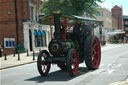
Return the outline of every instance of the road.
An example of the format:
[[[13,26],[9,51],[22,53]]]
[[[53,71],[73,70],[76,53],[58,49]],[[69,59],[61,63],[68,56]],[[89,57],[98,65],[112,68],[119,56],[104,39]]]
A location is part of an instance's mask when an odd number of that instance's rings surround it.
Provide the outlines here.
[[[114,82],[121,81],[128,79],[128,44],[109,44],[109,45],[102,47],[102,58],[100,68],[94,71],[88,71],[84,63],[80,64],[80,66],[78,74],[76,77],[69,77],[68,73],[60,70],[56,65],[52,65],[52,67],[49,74],[45,77],[41,77],[38,72],[37,69],[36,63],[30,64],[25,65],[16,67],[3,70],[0,70],[1,76],[0,75],[1,85],[108,85]]]

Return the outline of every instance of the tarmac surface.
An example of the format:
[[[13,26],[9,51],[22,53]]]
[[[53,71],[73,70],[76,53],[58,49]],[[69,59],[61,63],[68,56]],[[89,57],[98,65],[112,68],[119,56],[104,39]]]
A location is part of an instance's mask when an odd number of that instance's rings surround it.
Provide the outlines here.
[[[5,69],[16,67],[23,65],[34,63],[36,62],[39,51],[36,51],[35,54],[35,58],[34,56],[35,60],[33,60],[33,52],[30,52],[28,57],[27,54],[28,53],[21,53],[20,56],[20,60],[18,60],[18,55],[17,53],[14,57],[13,53],[12,55],[7,55],[6,59],[7,57],[7,60],[5,60],[5,56],[1,57],[0,58],[0,70],[3,71]],[[128,85],[128,79],[124,80],[126,81],[120,81],[109,84],[111,85]],[[110,46],[112,50],[114,47],[112,44],[108,44],[102,47],[102,51],[104,51],[104,52],[111,49],[109,49]]]

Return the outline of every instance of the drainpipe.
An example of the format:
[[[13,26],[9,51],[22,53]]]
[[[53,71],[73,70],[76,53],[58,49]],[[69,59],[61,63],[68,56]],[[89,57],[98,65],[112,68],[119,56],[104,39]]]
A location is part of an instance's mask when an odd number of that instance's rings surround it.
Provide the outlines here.
[[[18,12],[17,7],[17,0],[14,0],[15,5],[14,3],[15,7],[15,11],[16,23],[16,40],[17,40],[16,44],[18,45],[19,44],[19,40],[18,31],[18,15],[17,10]]]

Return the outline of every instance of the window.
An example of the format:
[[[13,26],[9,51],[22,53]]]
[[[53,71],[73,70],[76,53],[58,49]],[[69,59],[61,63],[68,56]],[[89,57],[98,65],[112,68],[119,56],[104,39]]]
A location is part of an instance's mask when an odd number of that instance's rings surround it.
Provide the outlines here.
[[[4,48],[14,48],[15,46],[15,38],[4,38]]]
[[[40,48],[42,44],[40,43],[42,42],[41,35],[41,31],[38,31],[38,45]]]
[[[44,30],[42,33],[42,46],[46,46],[46,34]]]
[[[38,35],[36,30],[34,30],[34,34],[35,40],[35,45],[37,48],[38,44]]]
[[[99,16],[103,16],[103,12],[99,12],[95,15]]]
[[[34,30],[35,43],[35,46],[38,47],[46,46],[46,32],[45,31],[41,32],[40,30],[38,31]]]
[[[30,0],[30,3],[34,4],[34,0]]]
[[[36,20],[36,5],[34,1],[35,0],[29,0],[29,4],[30,12],[30,19],[33,20],[31,21]]]
[[[34,7],[30,7],[30,19],[33,20],[34,20]]]

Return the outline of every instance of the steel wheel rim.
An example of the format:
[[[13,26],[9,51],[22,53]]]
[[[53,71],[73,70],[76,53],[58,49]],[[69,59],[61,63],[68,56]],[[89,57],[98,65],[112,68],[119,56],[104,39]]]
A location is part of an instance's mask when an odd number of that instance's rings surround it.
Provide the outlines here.
[[[78,56],[75,50],[74,49],[73,54],[71,57],[71,69],[73,70],[73,74],[76,75],[78,71],[79,63]]]
[[[51,64],[47,64],[45,61],[45,58],[49,56],[48,55],[47,53],[43,53],[41,61],[41,64],[42,72],[47,75],[51,66]]]
[[[101,49],[100,51],[100,46],[98,38],[95,37],[93,41],[92,48],[92,56],[93,66],[94,64],[95,68],[98,68],[100,64],[100,60],[101,54],[100,55]]]

